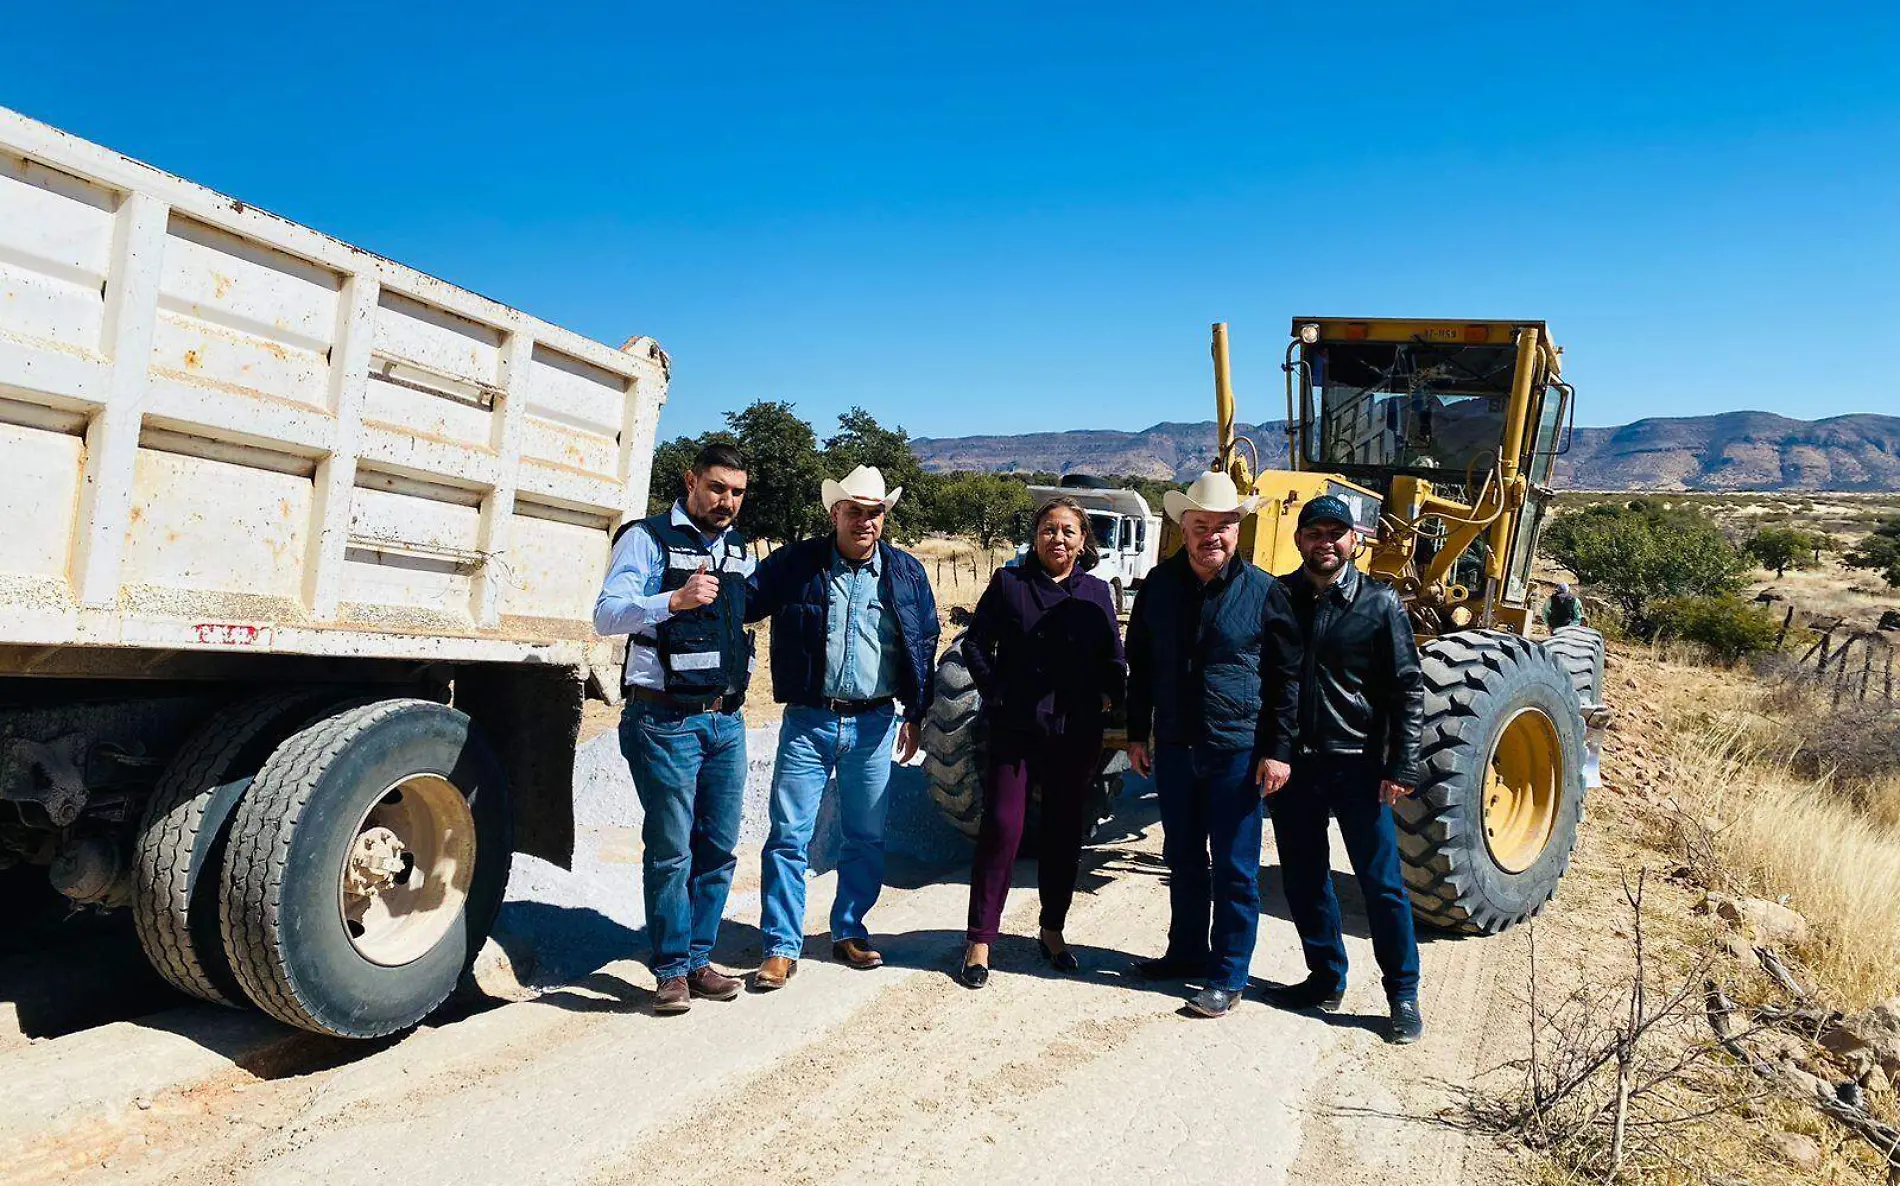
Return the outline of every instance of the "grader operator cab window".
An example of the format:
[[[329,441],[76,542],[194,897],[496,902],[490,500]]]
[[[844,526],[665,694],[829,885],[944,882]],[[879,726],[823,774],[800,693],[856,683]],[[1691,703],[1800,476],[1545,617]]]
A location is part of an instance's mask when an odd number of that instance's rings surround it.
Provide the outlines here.
[[[1468,473],[1476,479],[1493,467],[1503,434],[1516,359],[1514,345],[1465,345],[1421,341],[1377,342],[1321,342],[1309,354],[1311,401],[1305,445],[1306,459],[1314,468],[1414,473],[1440,481],[1462,483]]]

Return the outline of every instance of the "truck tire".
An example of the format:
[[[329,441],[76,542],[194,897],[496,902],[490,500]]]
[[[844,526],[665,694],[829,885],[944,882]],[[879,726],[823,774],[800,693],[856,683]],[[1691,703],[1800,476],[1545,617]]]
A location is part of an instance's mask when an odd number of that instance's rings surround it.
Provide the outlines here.
[[[1421,754],[1425,770],[1416,793],[1395,807],[1406,882],[1416,918],[1432,927],[1488,935],[1515,925],[1542,911],[1569,865],[1583,808],[1584,720],[1571,674],[1549,650],[1516,635],[1494,630],[1443,635],[1421,647],[1426,702]]]
[[[303,689],[251,697],[223,707],[191,735],[168,762],[143,813],[135,844],[133,914],[140,943],[154,969],[177,989],[209,1002],[241,1008],[247,1002],[224,954],[219,921],[219,879],[231,818],[260,766],[279,743],[305,721],[324,693]]]
[[[1569,675],[1584,710],[1603,705],[1605,650],[1603,637],[1598,631],[1582,626],[1571,626],[1558,629],[1542,644]]]
[[[292,735],[269,756],[238,808],[220,883],[224,950],[246,995],[264,1011],[290,1025],[338,1037],[373,1038],[411,1028],[444,1001],[478,951],[500,903],[511,860],[511,831],[506,774],[484,736],[464,713],[429,700],[381,700],[330,715]]]

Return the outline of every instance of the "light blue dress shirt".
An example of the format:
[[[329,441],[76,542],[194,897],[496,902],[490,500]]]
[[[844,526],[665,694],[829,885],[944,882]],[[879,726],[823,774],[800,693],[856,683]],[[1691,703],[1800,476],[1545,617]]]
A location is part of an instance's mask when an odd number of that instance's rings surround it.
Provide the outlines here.
[[[885,604],[879,588],[883,558],[876,549],[864,564],[853,566],[834,547],[829,579],[829,606],[827,618],[825,696],[832,699],[863,700],[893,696],[896,682],[898,641],[894,610]]]
[[[670,593],[660,592],[666,566],[666,555],[648,530],[635,526],[625,531],[614,546],[608,571],[594,610],[594,629],[599,636],[650,634],[674,615],[669,607]],[[733,541],[730,529],[708,536],[687,516],[682,502],[676,502],[671,513],[671,523],[694,530],[712,554],[715,569],[734,571],[749,578],[757,562],[751,554]],[[663,670],[654,649],[629,640],[625,683],[657,690],[665,688]]]

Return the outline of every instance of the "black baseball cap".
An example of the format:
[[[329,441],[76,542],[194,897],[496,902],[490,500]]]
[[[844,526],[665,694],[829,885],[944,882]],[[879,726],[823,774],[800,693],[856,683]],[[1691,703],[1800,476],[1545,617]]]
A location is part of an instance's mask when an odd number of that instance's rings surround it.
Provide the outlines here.
[[[1343,499],[1333,495],[1325,495],[1306,502],[1301,509],[1297,521],[1297,527],[1302,529],[1322,521],[1333,521],[1348,527],[1355,527],[1356,523],[1350,507]]]

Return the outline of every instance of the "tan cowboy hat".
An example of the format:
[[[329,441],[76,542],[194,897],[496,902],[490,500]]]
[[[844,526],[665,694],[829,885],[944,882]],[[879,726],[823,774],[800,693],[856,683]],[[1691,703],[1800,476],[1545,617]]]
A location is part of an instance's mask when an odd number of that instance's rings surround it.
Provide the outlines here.
[[[1165,493],[1163,501],[1164,508],[1170,519],[1179,524],[1187,511],[1201,511],[1217,513],[1237,512],[1243,517],[1254,512],[1259,502],[1258,497],[1239,498],[1233,478],[1226,472],[1210,470],[1202,473],[1188,488],[1185,493],[1171,490]]]
[[[901,486],[886,493],[885,482],[880,470],[870,466],[861,465],[852,470],[841,482],[826,478],[822,484],[822,500],[827,513],[840,501],[850,500],[864,506],[880,505],[887,511],[898,502],[903,490]]]

